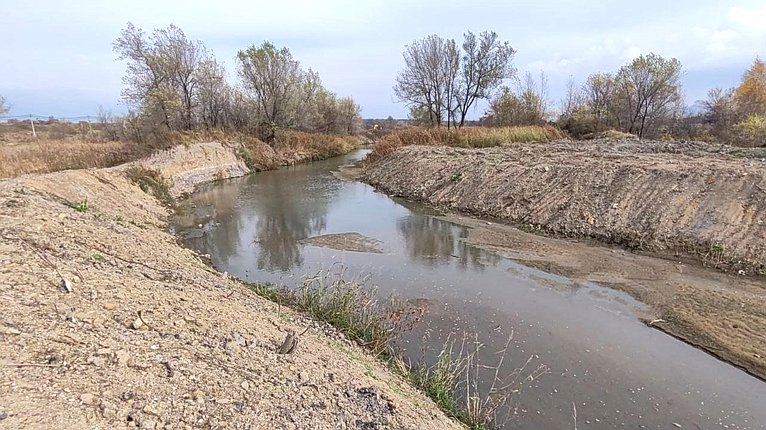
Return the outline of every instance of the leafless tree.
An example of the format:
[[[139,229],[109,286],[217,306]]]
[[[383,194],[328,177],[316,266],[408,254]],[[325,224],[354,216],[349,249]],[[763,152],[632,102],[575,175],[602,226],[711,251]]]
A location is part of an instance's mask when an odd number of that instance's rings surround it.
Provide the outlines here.
[[[582,109],[585,103],[584,89],[578,85],[575,79],[571,75],[567,82],[565,95],[561,102],[560,111],[561,117],[570,117]]]

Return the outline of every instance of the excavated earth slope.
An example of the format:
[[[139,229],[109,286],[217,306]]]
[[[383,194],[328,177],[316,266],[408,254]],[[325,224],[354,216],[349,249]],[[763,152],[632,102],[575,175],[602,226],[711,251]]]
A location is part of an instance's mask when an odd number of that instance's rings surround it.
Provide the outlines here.
[[[412,428],[460,428],[426,398],[355,345],[331,330],[257,296],[240,283],[207,267],[194,252],[180,247],[166,229],[167,210],[125,178],[122,168],[62,172],[0,181],[0,428],[26,429],[205,428]],[[161,170],[185,181],[175,192],[188,191],[196,181],[241,173],[223,146],[205,144],[168,154]],[[293,354],[279,355],[276,351],[289,330],[304,331]],[[178,169],[170,160],[180,156],[186,167]]]
[[[521,144],[485,149],[467,149],[443,147],[405,147],[369,166],[364,175],[367,182],[389,193],[421,200],[460,211],[498,218],[516,224],[568,237],[587,237],[640,249],[668,254],[687,253],[721,269],[753,275],[766,275],[766,160],[755,158],[738,158],[699,144],[628,141],[563,142]]]

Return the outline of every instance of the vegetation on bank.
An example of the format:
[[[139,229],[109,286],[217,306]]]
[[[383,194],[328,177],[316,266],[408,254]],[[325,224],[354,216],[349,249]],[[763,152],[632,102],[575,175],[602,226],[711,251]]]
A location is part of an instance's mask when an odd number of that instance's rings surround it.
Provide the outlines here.
[[[0,179],[11,178],[25,174],[36,174],[75,169],[111,167],[144,158],[157,151],[177,145],[187,145],[197,142],[218,141],[235,147],[238,156],[254,171],[269,170],[295,162],[319,160],[347,153],[360,146],[361,140],[358,136],[311,133],[289,130],[279,130],[271,144],[267,144],[252,134],[231,132],[220,130],[203,130],[166,133],[160,143],[141,143],[124,138],[112,139],[110,130],[111,124],[69,123],[51,119],[36,124],[36,136],[28,135],[29,123],[13,122],[0,125]]]
[[[344,273],[321,272],[313,276],[307,277],[302,285],[295,289],[279,288],[266,284],[246,284],[257,294],[269,300],[307,314],[313,319],[327,323],[340,331],[350,339],[367,349],[428,396],[450,417],[475,430],[490,429],[498,426],[497,419],[507,419],[514,397],[522,387],[522,382],[532,380],[547,373],[547,367],[541,366],[535,369],[528,369],[528,362],[501,377],[499,370],[504,364],[510,338],[504,350],[498,352],[498,362],[493,365],[478,362],[478,353],[482,347],[478,340],[463,338],[461,343],[449,338],[438,353],[434,362],[429,362],[424,355],[415,363],[404,361],[397,346],[397,341],[403,333],[411,329],[422,317],[424,309],[409,306],[392,298],[385,303],[378,301],[375,290],[364,286],[364,280],[344,278]],[[488,387],[479,386],[479,378],[488,375],[495,377]]]
[[[543,142],[565,138],[564,134],[555,127],[548,125],[544,126],[526,126],[493,128],[481,127],[465,127],[456,129],[409,127],[398,129],[385,136],[374,145],[372,152],[367,159],[373,161],[384,157],[399,148],[412,145],[447,146],[470,148],[477,148],[492,147],[510,143],[531,142]]]

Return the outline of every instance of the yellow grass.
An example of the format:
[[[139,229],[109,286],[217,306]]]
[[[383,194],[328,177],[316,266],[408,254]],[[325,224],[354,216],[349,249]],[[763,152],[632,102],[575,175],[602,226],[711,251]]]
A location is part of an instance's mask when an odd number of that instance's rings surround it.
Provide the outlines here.
[[[15,144],[11,143],[0,143],[0,178],[12,178],[23,174],[52,172],[54,171],[95,167],[109,167],[139,158],[148,154],[146,150],[134,143],[116,142],[92,142],[70,139],[64,140],[38,140]]]
[[[381,139],[374,147],[368,159],[373,160],[383,157],[404,146],[415,145],[435,145],[474,148],[491,147],[511,143],[541,141],[549,141],[564,138],[563,134],[556,128],[551,126],[521,126],[517,127],[494,128],[478,127],[466,127],[458,129],[407,127],[397,130]]]

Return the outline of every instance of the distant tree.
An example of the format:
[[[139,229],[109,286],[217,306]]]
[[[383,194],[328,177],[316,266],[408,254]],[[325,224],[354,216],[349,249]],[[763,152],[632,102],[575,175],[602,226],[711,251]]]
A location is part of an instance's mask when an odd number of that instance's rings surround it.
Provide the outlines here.
[[[516,93],[508,87],[502,87],[495,97],[491,99],[489,108],[482,119],[483,123],[492,126],[538,125],[546,122],[548,114],[547,87],[547,78],[543,72],[538,85],[531,73],[527,73],[523,81],[518,82]]]
[[[298,61],[294,59],[288,48],[284,47],[279,49],[269,42],[264,42],[260,47],[253,46],[238,53],[239,65],[239,73],[244,85],[252,94],[258,106],[258,110],[264,121],[275,126],[291,126],[291,119],[289,115],[289,108],[294,101],[302,81],[301,71]]]
[[[582,110],[585,105],[585,98],[584,89],[578,85],[574,78],[571,75],[567,82],[565,95],[560,104],[560,116],[563,118],[567,118]]]
[[[127,60],[127,73],[123,79],[125,86],[122,95],[128,104],[140,110],[146,116],[155,116],[169,129],[181,128],[192,129],[194,125],[194,106],[198,81],[197,71],[206,55],[204,48],[200,42],[194,42],[188,39],[181,29],[171,24],[167,29],[155,29],[149,36],[129,22],[113,46],[120,59]]]
[[[733,130],[733,126],[737,123],[738,115],[734,89],[726,89],[717,88],[708,90],[707,99],[699,103],[703,109],[703,114],[706,121],[711,126],[713,135],[726,140],[731,138],[730,134]]]
[[[0,115],[6,114],[10,111],[10,107],[7,103],[6,99],[2,96],[0,96]]]
[[[761,59],[756,59],[751,66],[745,73],[742,78],[740,85],[736,88],[734,92],[740,116],[744,117],[752,115],[766,116],[766,65]]]
[[[588,112],[599,126],[610,127],[617,127],[616,119],[615,94],[617,85],[615,77],[611,74],[607,73],[597,73],[589,76],[583,88],[585,101]]]
[[[225,69],[213,58],[201,61],[197,70],[196,75],[197,86],[195,94],[196,100],[194,104],[198,107],[200,122],[208,129],[220,128],[225,126],[230,113],[231,91],[225,79]]]
[[[104,109],[103,106],[98,106],[96,118],[99,125],[106,138],[111,141],[117,141],[119,138],[119,131],[118,120],[112,113],[112,112]]]
[[[656,135],[659,131],[659,126],[679,118],[683,113],[683,95],[680,82],[682,70],[680,61],[674,58],[667,59],[655,54],[640,56],[620,69],[615,77],[615,90],[613,104],[620,125],[623,130],[636,135],[640,138],[650,135]]]
[[[429,125],[440,127],[445,117],[450,115],[448,108],[452,104],[448,100],[453,93],[455,83],[453,69],[454,64],[458,61],[455,40],[446,40],[436,35],[431,35],[423,39],[416,41],[406,47],[404,52],[405,68],[397,77],[394,92],[398,99],[420,110],[427,111]]]
[[[357,133],[361,128],[361,107],[350,97],[345,97],[338,100],[339,122],[341,132],[350,135]]]
[[[404,53],[405,67],[397,76],[394,92],[399,100],[408,104],[419,121],[438,127],[445,123],[448,128],[454,125],[462,127],[470,109],[478,99],[486,99],[504,80],[512,75],[511,61],[515,52],[506,42],[500,42],[495,32],[483,32],[479,36],[467,31],[461,53],[454,40],[432,35],[406,46]]]
[[[462,66],[460,80],[457,93],[457,105],[460,119],[459,124],[460,128],[464,125],[466,116],[476,100],[488,98],[493,90],[499,86],[505,78],[511,77],[514,72],[511,63],[516,51],[506,42],[500,42],[495,32],[482,32],[478,37],[470,31],[464,35]]]

